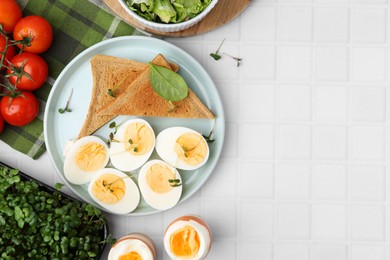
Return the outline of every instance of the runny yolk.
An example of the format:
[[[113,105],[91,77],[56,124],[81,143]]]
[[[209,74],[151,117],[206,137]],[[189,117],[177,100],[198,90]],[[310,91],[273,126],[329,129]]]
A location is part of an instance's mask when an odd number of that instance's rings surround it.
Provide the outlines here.
[[[138,122],[133,122],[127,126],[126,131],[124,136],[125,150],[134,155],[141,155],[145,154],[153,148],[153,134],[151,130],[144,123]]]
[[[95,142],[90,142],[86,144],[85,144],[80,147],[76,153],[75,158],[76,165],[81,169],[85,171],[95,171],[103,167],[104,162],[106,158],[106,151],[103,145]]]
[[[132,251],[128,253],[123,255],[119,256],[118,260],[141,260],[143,259],[141,255],[138,252]]]
[[[149,168],[146,174],[146,180],[148,185],[154,192],[162,194],[162,193],[166,193],[172,190],[174,188],[170,185],[169,180],[175,179],[175,175],[170,169],[168,166],[161,164],[155,164],[150,167]]]
[[[195,229],[191,226],[187,225],[177,230],[171,235],[170,240],[170,247],[173,254],[178,257],[184,257],[188,258],[196,256],[199,250],[200,246],[200,240],[198,234]]]
[[[188,164],[192,165],[196,165],[200,163],[205,159],[207,152],[207,145],[204,140],[201,136],[195,133],[185,133],[179,137],[176,141],[175,148],[175,152],[178,154],[179,158]]]
[[[92,191],[96,198],[103,203],[108,204],[114,204],[121,200],[125,193],[125,184],[122,178],[116,175],[112,174],[104,174],[97,179],[93,184]]]

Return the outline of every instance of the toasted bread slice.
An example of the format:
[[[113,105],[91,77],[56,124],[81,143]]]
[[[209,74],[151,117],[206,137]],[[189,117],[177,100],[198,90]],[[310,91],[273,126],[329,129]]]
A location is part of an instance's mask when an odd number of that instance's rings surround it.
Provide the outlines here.
[[[162,117],[181,118],[206,118],[211,119],[215,118],[211,111],[207,108],[191,89],[189,88],[188,96],[184,99],[174,103],[175,107],[173,110],[171,104],[166,100],[158,95],[154,90],[150,84],[149,77],[149,68],[148,66],[139,77],[128,86],[125,88],[128,89],[116,97],[116,101],[105,107],[99,111],[99,115],[110,115],[114,114],[119,115],[146,116]]]
[[[126,89],[125,86],[130,85],[148,66],[147,64],[127,59],[98,54],[91,59],[91,65],[93,80],[92,94],[87,115],[78,136],[78,138],[89,135],[93,133],[112,119],[118,115],[114,114],[99,115],[98,112],[117,100],[114,98],[108,94],[108,89],[115,89],[114,94],[119,97]],[[158,55],[152,62],[158,65],[165,66],[169,68],[173,67],[176,71],[179,67],[175,64],[169,64],[162,55]],[[119,85],[116,89],[115,87]]]

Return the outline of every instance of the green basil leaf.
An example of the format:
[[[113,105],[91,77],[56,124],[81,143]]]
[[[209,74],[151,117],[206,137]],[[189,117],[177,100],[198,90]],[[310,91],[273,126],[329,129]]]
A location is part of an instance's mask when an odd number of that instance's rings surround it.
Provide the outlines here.
[[[158,95],[165,99],[169,101],[179,101],[187,97],[188,93],[188,87],[185,81],[180,75],[175,72],[164,67],[155,65],[149,62],[150,72],[150,81],[151,85]]]

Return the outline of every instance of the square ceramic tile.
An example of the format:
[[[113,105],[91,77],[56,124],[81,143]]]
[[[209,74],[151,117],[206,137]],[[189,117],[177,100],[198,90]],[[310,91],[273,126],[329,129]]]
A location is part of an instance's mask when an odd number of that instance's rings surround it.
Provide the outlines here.
[[[273,260],[273,253],[274,249],[272,244],[266,243],[254,242],[244,241],[239,244],[238,258],[236,259],[250,259],[254,256],[258,257],[259,259],[266,260]]]
[[[369,9],[365,8],[363,9],[352,9],[351,14],[351,38],[352,42],[361,43],[384,43],[386,40],[386,27],[387,19],[385,10],[381,9]]]
[[[276,255],[275,259],[278,260],[309,260],[310,258],[310,249],[309,245],[302,243],[278,243],[276,247]]]
[[[381,88],[351,88],[351,103],[350,101],[351,108],[351,118],[355,121],[368,121],[379,122],[384,120],[386,108],[385,103],[385,89]]]
[[[311,86],[299,85],[281,85],[279,89],[279,118],[282,120],[299,120],[297,121],[303,120],[308,121],[311,117],[311,105],[312,103]]]
[[[239,87],[240,87],[238,83],[228,82],[218,82],[216,81],[215,83],[217,87],[219,93],[223,104],[229,104],[228,106],[224,106],[224,108],[225,116],[226,120],[238,120],[240,106],[239,105]]]
[[[300,160],[309,159],[311,156],[311,127],[304,125],[281,125],[279,128],[279,142],[278,146],[279,156],[280,159],[291,159]]]
[[[344,43],[348,41],[349,19],[349,10],[346,8],[321,8],[319,7],[315,9],[315,20],[316,24],[315,29],[315,39],[320,42]]]
[[[368,259],[373,260],[385,260],[385,251],[384,246],[380,245],[373,245],[355,244],[351,246],[351,260],[364,260]]]
[[[311,171],[309,164],[289,164],[281,163],[277,168],[277,174],[278,182],[277,180],[278,190],[278,197],[281,199],[309,199],[310,195]]]
[[[277,229],[277,233],[279,238],[288,239],[308,239],[310,236],[310,206],[305,204],[278,204]]]
[[[241,197],[244,198],[258,199],[273,198],[274,194],[275,179],[274,166],[273,164],[269,164],[257,162],[243,162],[241,165],[238,183],[239,191]],[[237,186],[237,181],[233,183]]]
[[[207,222],[207,217],[203,212],[201,201],[199,197],[197,198],[199,192],[184,202],[177,205],[169,210],[163,212],[163,223],[164,227],[167,227],[172,221],[181,216],[182,212],[186,212],[186,214],[191,215],[202,215],[206,220]],[[228,207],[231,208],[232,206]]]
[[[314,156],[316,159],[331,160],[342,160],[346,158],[347,154],[347,128],[344,126],[316,125],[314,129]]]
[[[316,164],[313,168],[313,198],[320,200],[342,200],[346,198],[347,194],[347,170],[345,165],[341,164]]]
[[[280,24],[279,30],[280,34],[280,39],[283,41],[300,41],[298,42],[307,41],[311,41],[312,37],[313,15],[313,10],[311,7],[301,6],[297,7],[293,6],[281,6],[279,10]]]
[[[367,205],[351,205],[351,217],[350,221],[351,225],[351,239],[359,241],[383,241],[385,234],[385,211],[383,206]]]
[[[215,169],[207,181],[202,187],[202,196],[213,198],[224,199],[235,199],[237,192],[237,184],[238,178],[237,174],[239,170],[238,164],[237,163],[225,160],[220,160]]]
[[[237,231],[236,222],[237,224],[237,213],[236,215],[237,209],[236,204],[230,200],[207,200],[202,203],[203,208],[203,212],[202,217],[204,217],[207,221],[213,231],[213,236],[221,238],[235,238]],[[219,221],[223,218],[223,222]]]
[[[280,46],[279,51],[279,74],[281,80],[286,80],[297,81],[310,80],[312,73],[312,51],[311,46],[296,46],[290,45],[292,46]]]
[[[348,80],[349,75],[348,74],[349,69],[348,62],[349,61],[348,50],[346,47],[322,46],[318,46],[316,49],[316,79],[319,81],[344,81]]]
[[[228,241],[214,241],[211,248],[207,258],[214,259],[218,259],[235,260],[236,258],[236,254],[237,250],[236,245],[234,242]]]
[[[223,149],[221,154],[221,158],[234,158],[238,157],[238,152],[239,148],[238,146],[239,142],[224,142],[224,149]],[[238,140],[239,136],[239,131],[238,124],[233,122],[226,122],[225,127],[225,136],[226,140]]]
[[[241,91],[241,97],[240,106],[241,118],[245,121],[254,121],[269,120],[275,117],[275,85],[250,84],[243,84]]]
[[[377,161],[384,159],[385,150],[384,146],[385,140],[385,131],[384,127],[380,126],[353,126],[351,129],[351,155],[352,159],[357,160]]]
[[[274,148],[275,144],[274,140],[275,128],[273,125],[252,125],[246,124],[241,126],[241,135],[240,142],[241,146],[240,151],[242,157],[250,159],[269,159],[274,158]]]
[[[385,190],[386,186],[385,181],[385,169],[383,166],[369,165],[353,165],[350,169],[350,177],[351,197],[353,200],[360,201],[383,201],[385,198]]]
[[[239,41],[241,36],[241,23],[240,19],[235,19],[229,23],[229,26],[221,26],[213,30],[206,34],[204,34],[204,38],[207,40],[212,40],[219,41],[226,37],[226,42],[235,41]],[[183,39],[181,37],[179,40]]]
[[[198,42],[194,40],[181,41],[177,39],[171,38],[170,38],[166,40],[173,44],[186,51],[202,64],[205,64],[204,59],[205,61],[204,52],[205,46],[202,42]]]
[[[351,58],[353,63],[352,68],[352,80],[359,82],[382,82],[385,80],[386,68],[386,51],[384,48],[376,47],[356,47],[352,49],[352,56]]]
[[[163,235],[158,231],[167,227],[163,224],[163,219],[160,214],[156,214],[152,215],[143,217],[136,217],[129,219],[130,226],[132,231],[130,232],[138,232],[142,233],[147,234],[152,237],[160,237]]]
[[[239,234],[242,239],[269,239],[273,237],[274,233],[274,221],[275,217],[274,210],[274,205],[270,203],[262,203],[257,201],[241,202],[239,216],[240,214],[239,229]],[[219,219],[220,223],[223,217]]]
[[[242,16],[243,20],[242,34],[245,41],[273,41],[276,36],[276,24],[277,8],[270,6],[266,6],[262,7],[256,7],[248,8],[245,12],[245,16]]]
[[[271,45],[249,44],[245,44],[243,47],[243,53],[242,57],[245,57],[242,62],[242,66],[241,64],[240,67],[236,67],[233,63],[234,61],[229,58],[223,59],[225,60],[230,59],[229,66],[233,67],[237,71],[235,72],[241,71],[243,80],[271,80],[275,79],[276,55],[275,46]],[[224,71],[224,73],[229,73],[228,71]]]
[[[347,119],[348,104],[348,92],[346,87],[340,86],[318,86],[315,90],[315,115],[317,120],[322,121],[332,121],[341,122]]]
[[[315,260],[347,260],[348,258],[347,248],[345,245],[329,244],[316,244],[313,246],[312,253],[312,259]]]
[[[320,4],[339,4],[341,5],[349,3],[350,0],[318,0],[316,1]]]
[[[312,206],[312,221],[313,225],[312,232],[314,239],[325,240],[342,240],[346,239],[347,233],[347,207],[344,205],[339,205],[317,204]]]
[[[374,5],[379,4],[384,4],[388,3],[388,0],[352,0],[352,3],[361,4],[370,4]]]

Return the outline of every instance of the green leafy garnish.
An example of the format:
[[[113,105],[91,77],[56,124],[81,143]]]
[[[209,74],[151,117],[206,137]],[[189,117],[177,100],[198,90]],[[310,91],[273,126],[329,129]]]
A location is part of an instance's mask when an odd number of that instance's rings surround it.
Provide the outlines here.
[[[223,54],[233,59],[237,62],[237,68],[239,66],[241,61],[242,61],[242,58],[238,58],[224,52]]]
[[[108,95],[109,95],[114,98],[116,98],[115,91],[118,87],[122,85],[124,81],[129,77],[127,76],[123,79],[115,86],[114,87],[113,89],[108,89]]]
[[[225,40],[225,37],[220,44],[218,48],[215,52],[216,53],[210,53],[210,56],[213,58],[215,58],[213,59],[217,61],[222,58],[221,57],[218,53],[219,53],[220,49],[222,46]]]
[[[180,179],[168,179],[168,181],[170,184],[170,186],[174,187],[178,187],[182,185],[182,184]]]
[[[64,108],[60,108],[59,107],[58,112],[62,114],[66,112],[72,112],[72,111],[69,107],[70,102],[73,94],[73,89],[72,87],[71,92]]]
[[[188,87],[184,79],[177,73],[171,70],[164,67],[155,65],[149,62],[150,72],[150,81],[151,85],[158,95],[167,100],[172,102],[179,101],[187,97],[188,93]]]

